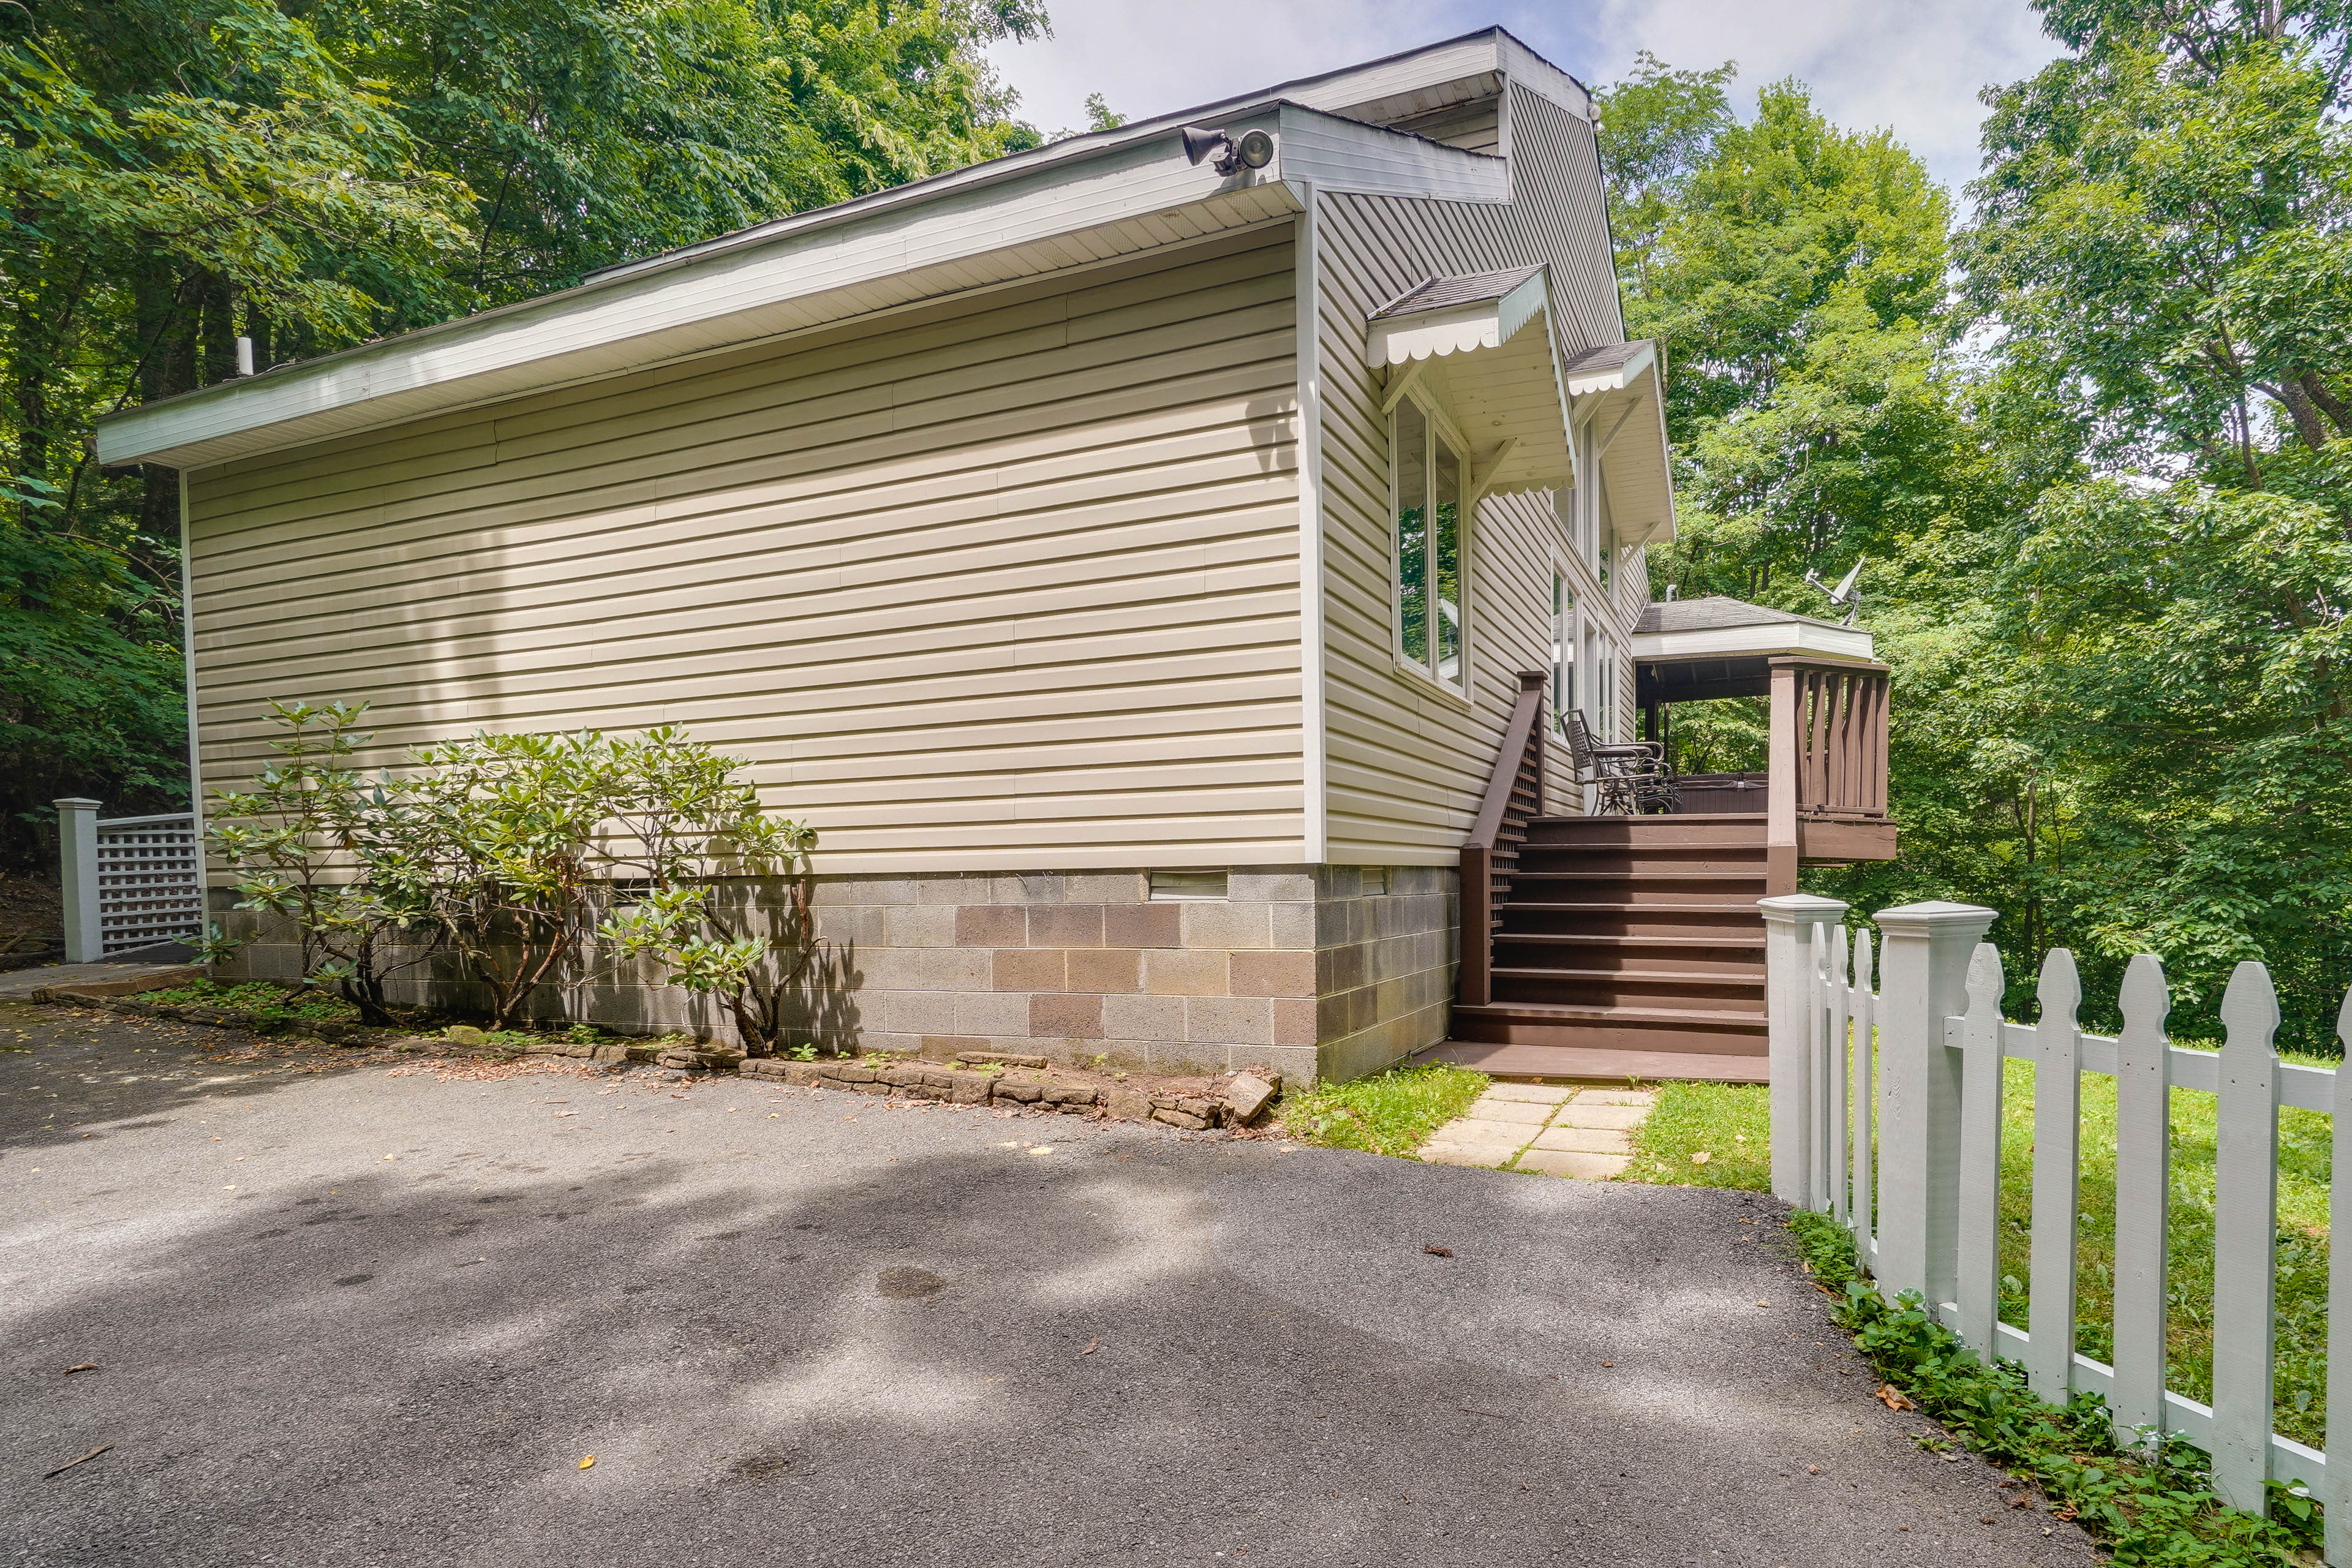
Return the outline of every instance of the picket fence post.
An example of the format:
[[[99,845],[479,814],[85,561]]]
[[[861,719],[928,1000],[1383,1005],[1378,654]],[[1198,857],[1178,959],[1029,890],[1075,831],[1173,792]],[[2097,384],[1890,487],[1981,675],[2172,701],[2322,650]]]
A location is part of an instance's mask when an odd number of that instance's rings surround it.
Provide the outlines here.
[[[1875,1153],[1874,1079],[1874,1005],[1871,934],[1865,928],[1853,932],[1851,1008],[1853,1045],[1852,1068],[1853,1138],[1851,1176],[1853,1228],[1858,1262],[1863,1273],[1875,1276],[1874,1179]]]
[[[1946,1048],[1945,1019],[1965,1013],[1967,975],[1973,951],[1995,920],[1997,911],[1979,906],[1931,900],[1882,910],[1874,918],[1881,930],[1877,1030],[1879,1053],[1877,1200],[1878,1279],[1888,1295],[1918,1290],[1933,1309],[1951,1298],[1955,1284],[1961,1089],[1959,1053]]]
[[[1822,1128],[1817,1128],[1815,1064],[1824,1023],[1821,981],[1824,928],[1835,925],[1849,907],[1841,900],[1811,895],[1788,893],[1759,900],[1767,939],[1769,1101],[1771,1130],[1771,1189],[1774,1195],[1795,1207],[1813,1207],[1815,1192],[1826,1190],[1813,1158]]]
[[[2331,1246],[2328,1285],[2327,1373],[2324,1408],[2330,1452],[2322,1487],[2325,1519],[2324,1559],[2331,1564],[2352,1564],[2352,1247]],[[2352,990],[2347,990],[2337,1018],[2336,1033],[2347,1055],[2332,1083],[2332,1173],[2352,1171]],[[2352,1235],[2352,1183],[2330,1181],[2330,1238]]]
[[[2221,1055],[2215,1175],[2212,1470],[2215,1490],[2231,1506],[2255,1515],[2267,1515],[2266,1480],[2273,1413],[2278,1070],[2273,1043],[2281,1016],[2271,978],[2261,963],[2249,960],[2237,964],[2221,1006],[2226,1038]]]
[[[1842,923],[1827,928],[1825,1000],[1827,1009],[1822,1088],[1827,1103],[1821,1136],[1816,1139],[1816,1153],[1827,1211],[1841,1226],[1849,1222],[1849,1194],[1845,1177],[1850,1121],[1848,1089],[1850,1079],[1848,1040],[1853,1005],[1849,934]]]
[[[2032,1392],[2053,1404],[2066,1404],[2072,1381],[2075,1326],[2080,1144],[2080,977],[2070,951],[2059,947],[2047,953],[2038,988],[2040,1009],[2035,1043],[2028,1373]]]
[[[2109,1404],[2117,1441],[2137,1443],[2141,1431],[2157,1439],[2167,1427],[2166,1405],[2170,1059],[2166,1024],[2170,1001],[2163,972],[2154,954],[2139,954],[2129,960],[2119,995],[2124,1026],[2117,1043],[2115,1283],[2114,1288],[2114,1381]]]
[[[1990,943],[1979,943],[1971,959],[1967,979],[1966,1047],[1962,1062],[1961,1120],[1956,1238],[1958,1331],[1963,1342],[1989,1366],[1996,1360],[1999,1289],[1999,1212],[2005,980],[1999,952]]]

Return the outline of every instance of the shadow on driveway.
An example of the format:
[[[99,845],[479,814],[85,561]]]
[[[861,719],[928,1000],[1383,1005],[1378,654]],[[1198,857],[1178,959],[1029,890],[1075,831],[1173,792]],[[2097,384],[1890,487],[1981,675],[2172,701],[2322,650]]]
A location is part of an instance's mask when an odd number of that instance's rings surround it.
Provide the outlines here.
[[[123,1103],[100,1139],[11,1152],[0,1232],[8,1262],[0,1494],[25,1561],[490,1564],[1045,1563],[1580,1564],[2082,1563],[2087,1548],[2074,1528],[2006,1508],[1989,1470],[1918,1452],[1830,1329],[1822,1300],[1774,1248],[1778,1209],[1747,1194],[1576,1184],[1047,1118],[1005,1117],[755,1085],[537,1076],[481,1083],[368,1068],[183,1102],[167,1121]],[[103,1443],[110,1451],[50,1480],[43,1473]]]

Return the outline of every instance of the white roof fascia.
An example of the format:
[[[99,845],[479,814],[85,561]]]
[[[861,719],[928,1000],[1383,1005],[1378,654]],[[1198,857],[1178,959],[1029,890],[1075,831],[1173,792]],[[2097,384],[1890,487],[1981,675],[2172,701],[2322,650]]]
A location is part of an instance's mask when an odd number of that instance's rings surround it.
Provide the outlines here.
[[[1498,347],[1549,307],[1546,273],[1538,268],[1502,298],[1375,320],[1367,335],[1367,360],[1375,368],[1404,364],[1410,361]]]
[[[998,171],[996,177],[961,186],[933,184],[920,201],[844,205],[772,226],[759,242],[673,258],[658,267],[608,275],[568,290],[110,416],[98,425],[98,458],[110,465],[149,460],[194,468],[754,343],[810,324],[813,298],[929,268],[963,275],[975,259],[1111,226],[1155,222],[1169,245],[1300,206],[1301,187],[1475,202],[1508,200],[1505,161],[1289,104],[1272,104],[1228,126],[1275,132],[1278,156],[1268,171],[1224,177],[1188,163],[1172,129],[1097,142],[1088,154]],[[1169,221],[1218,204],[1249,208],[1199,226]],[[944,276],[931,290],[935,297],[961,290]],[[873,307],[842,309],[844,320]]]
[[[1808,622],[1773,622],[1746,626],[1670,632],[1636,633],[1632,639],[1633,657],[1638,660],[1663,660],[1717,657],[1757,657],[1812,654],[1874,661],[1873,634],[1858,627],[1834,626]]]
[[[1566,388],[1572,398],[1626,389],[1655,363],[1654,343],[1644,341],[1635,353],[1621,364],[1582,372],[1568,371],[1565,379]]]

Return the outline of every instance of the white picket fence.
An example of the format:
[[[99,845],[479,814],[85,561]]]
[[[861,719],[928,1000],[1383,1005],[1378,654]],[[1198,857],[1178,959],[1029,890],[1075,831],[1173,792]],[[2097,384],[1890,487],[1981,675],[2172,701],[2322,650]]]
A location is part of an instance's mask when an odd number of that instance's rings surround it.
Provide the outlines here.
[[[67,961],[79,963],[203,933],[205,916],[195,817],[189,813],[108,819],[98,819],[99,802],[72,797],[58,800]]]
[[[2326,1562],[2352,1568],[2352,1468],[2273,1430],[2279,1107],[2285,1105],[2333,1114],[2333,1170],[2352,1169],[2352,1075],[2280,1061],[2273,1045],[2280,1016],[2273,984],[2261,963],[2240,963],[2223,997],[2224,1047],[2218,1053],[2171,1046],[2165,1030],[2169,992],[2154,955],[2134,957],[2120,989],[2121,1036],[2107,1039],[2079,1029],[2080,981],[2070,952],[2052,951],[2041,974],[2039,1025],[2006,1022],[2000,955],[1981,940],[1994,911],[1958,904],[1910,905],[1877,914],[1878,939],[1843,928],[1844,904],[1802,895],[1764,900],[1769,973],[1774,1192],[1790,1203],[1832,1215],[1853,1230],[1859,1255],[1888,1296],[1916,1289],[1972,1351],[2021,1363],[2035,1394],[2056,1404],[2083,1390],[2104,1395],[2120,1441],[2174,1432],[2210,1455],[2216,1490],[2235,1508],[2266,1512],[2265,1479],[2305,1488],[2326,1507]],[[2213,1329],[2213,1405],[2201,1405],[2165,1387],[2171,1090],[2218,1095]],[[2075,1352],[2081,1074],[2117,1079],[2113,1366]],[[2000,1321],[1999,1217],[2003,1058],[2034,1063],[2029,1325]],[[2326,1415],[2328,1433],[2352,1433],[2352,1249],[2331,1247]],[[2352,1193],[2330,1190],[2330,1236],[2352,1234]],[[2352,1048],[2352,994],[2338,1026]]]

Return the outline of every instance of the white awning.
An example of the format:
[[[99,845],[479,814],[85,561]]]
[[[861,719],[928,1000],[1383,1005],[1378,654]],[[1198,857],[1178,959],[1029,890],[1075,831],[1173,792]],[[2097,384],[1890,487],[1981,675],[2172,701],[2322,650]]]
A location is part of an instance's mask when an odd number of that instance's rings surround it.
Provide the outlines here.
[[[1482,494],[1566,489],[1577,480],[1569,438],[1569,399],[1563,387],[1544,268],[1538,266],[1494,272],[1430,279],[1374,313],[1368,324],[1367,362],[1388,372],[1390,406],[1420,385],[1444,409],[1469,445],[1475,488]]]
[[[1611,520],[1625,543],[1663,542],[1675,536],[1675,501],[1657,353],[1654,341],[1637,341],[1587,349],[1563,364],[1560,378],[1572,402],[1577,428],[1591,434],[1592,454],[1608,498]]]

